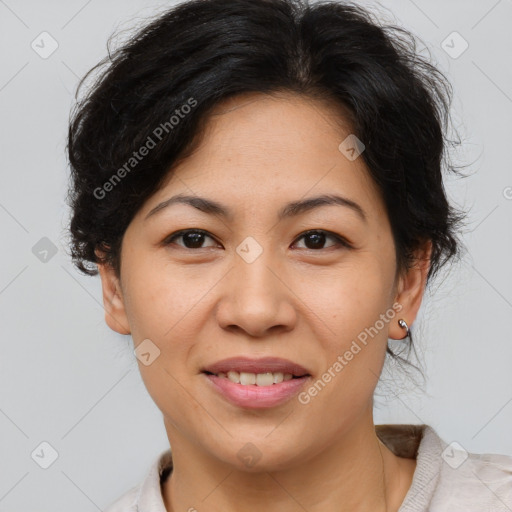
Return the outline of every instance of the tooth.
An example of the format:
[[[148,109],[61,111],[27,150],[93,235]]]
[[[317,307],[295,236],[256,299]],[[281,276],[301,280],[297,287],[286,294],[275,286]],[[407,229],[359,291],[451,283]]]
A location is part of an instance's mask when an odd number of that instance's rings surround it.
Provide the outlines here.
[[[227,377],[231,382],[236,383],[240,383],[240,375],[238,372],[234,371],[228,371],[227,373]]]
[[[266,373],[258,374],[256,376],[256,385],[261,386],[268,386],[272,385],[274,381],[273,379],[273,375],[270,371]]]
[[[240,375],[240,384],[245,385],[254,385],[256,382],[256,374],[252,373],[245,372],[241,372]]]
[[[244,385],[248,385],[269,386],[273,384],[278,384],[284,381],[292,380],[293,375],[289,373],[277,372],[267,372],[258,374],[247,372],[228,371],[227,373],[223,372],[218,372],[217,377],[222,378],[228,378],[231,382]]]
[[[273,380],[274,384],[276,384],[282,382],[284,379],[284,374],[281,372],[276,372],[274,373],[273,374]]]

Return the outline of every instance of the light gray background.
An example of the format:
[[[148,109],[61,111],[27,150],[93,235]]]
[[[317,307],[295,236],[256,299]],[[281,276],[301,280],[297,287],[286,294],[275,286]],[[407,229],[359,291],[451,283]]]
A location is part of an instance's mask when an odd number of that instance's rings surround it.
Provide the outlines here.
[[[68,173],[65,151],[66,126],[78,78],[106,54],[106,41],[115,29],[129,29],[173,3],[146,0],[68,1],[0,0],[0,120],[1,166],[0,210],[1,244],[0,289],[0,511],[99,511],[142,479],[155,457],[168,446],[160,412],[144,389],[132,351],[131,339],[112,332],[105,326],[99,277],[89,278],[74,270],[65,251],[65,230],[69,212],[65,204]],[[429,423],[448,442],[457,441],[469,451],[512,454],[512,341],[510,330],[512,311],[512,174],[510,165],[512,96],[511,38],[512,2],[508,0],[451,1],[399,0],[381,3],[380,12],[417,34],[430,48],[440,67],[447,73],[455,88],[454,121],[465,143],[457,161],[470,164],[466,180],[450,180],[448,190],[452,198],[471,210],[465,241],[469,251],[463,262],[423,305],[416,326],[418,348],[426,370],[427,384],[423,391],[400,377],[387,376],[379,387],[375,413],[376,423]],[[469,48],[456,60],[447,55],[440,44],[455,30],[469,43]],[[30,46],[43,30],[49,32],[60,46],[51,56],[44,60]],[[58,459],[45,471],[30,456],[44,440],[58,451]],[[44,263],[31,250],[42,237],[48,237],[59,251]]]

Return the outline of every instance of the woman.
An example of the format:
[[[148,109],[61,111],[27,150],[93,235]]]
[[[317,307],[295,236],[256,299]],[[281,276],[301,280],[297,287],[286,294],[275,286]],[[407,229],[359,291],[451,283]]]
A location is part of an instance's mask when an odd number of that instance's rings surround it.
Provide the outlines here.
[[[456,231],[464,216],[448,203],[443,186],[444,159],[450,88],[441,73],[415,53],[413,39],[402,29],[381,26],[361,7],[333,2],[308,5],[295,0],[211,0],[186,2],[161,15],[115,53],[87,96],[77,106],[70,125],[68,146],[73,181],[70,189],[72,256],[79,269],[91,275],[100,272],[107,323],[114,331],[132,336],[143,381],[162,414],[171,449],[160,454],[141,485],[126,492],[108,511],[373,511],[503,511],[512,509],[512,457],[470,454],[443,441],[429,425],[374,425],[373,394],[387,354],[396,357],[388,345],[390,338],[412,344],[412,328],[426,288],[441,268],[461,253]]]

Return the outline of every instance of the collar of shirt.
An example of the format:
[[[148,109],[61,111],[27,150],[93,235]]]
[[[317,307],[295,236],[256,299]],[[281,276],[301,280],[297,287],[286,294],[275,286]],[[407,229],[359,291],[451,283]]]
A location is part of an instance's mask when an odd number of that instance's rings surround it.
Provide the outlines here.
[[[397,456],[417,459],[416,467],[411,485],[398,512],[436,512],[482,510],[505,511],[510,512],[512,508],[512,457],[507,455],[469,453],[457,443],[447,444],[441,439],[433,428],[427,425],[390,425],[375,425],[378,438]],[[162,494],[162,485],[173,470],[171,450],[167,449],[159,454],[153,463],[141,484],[133,488],[107,509],[106,512],[166,512]]]

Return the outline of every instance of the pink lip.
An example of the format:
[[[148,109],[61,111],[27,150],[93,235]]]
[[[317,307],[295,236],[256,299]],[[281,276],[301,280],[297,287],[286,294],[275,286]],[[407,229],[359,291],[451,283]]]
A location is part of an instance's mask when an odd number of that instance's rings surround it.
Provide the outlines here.
[[[240,372],[257,373],[276,372],[289,373],[295,376],[301,377],[310,374],[308,370],[296,363],[285,359],[273,357],[267,357],[256,359],[241,356],[222,360],[214,363],[205,367],[202,371],[217,374],[221,372],[236,371]]]
[[[299,364],[282,358],[270,357],[255,359],[244,357],[235,357],[216,362],[203,368],[203,372],[215,390],[236,406],[250,408],[265,408],[274,407],[287,401],[299,392],[300,390],[311,377],[310,372]],[[246,385],[234,383],[228,379],[211,374],[226,373],[230,371],[254,373],[280,372],[295,375],[293,379],[268,386]]]
[[[231,382],[228,378],[218,377],[216,375],[204,374],[212,384],[215,390],[219,392],[228,400],[236,406],[250,408],[265,408],[274,407],[287,401],[299,392],[300,390],[310,378],[310,376],[304,376],[268,386],[244,385]]]

